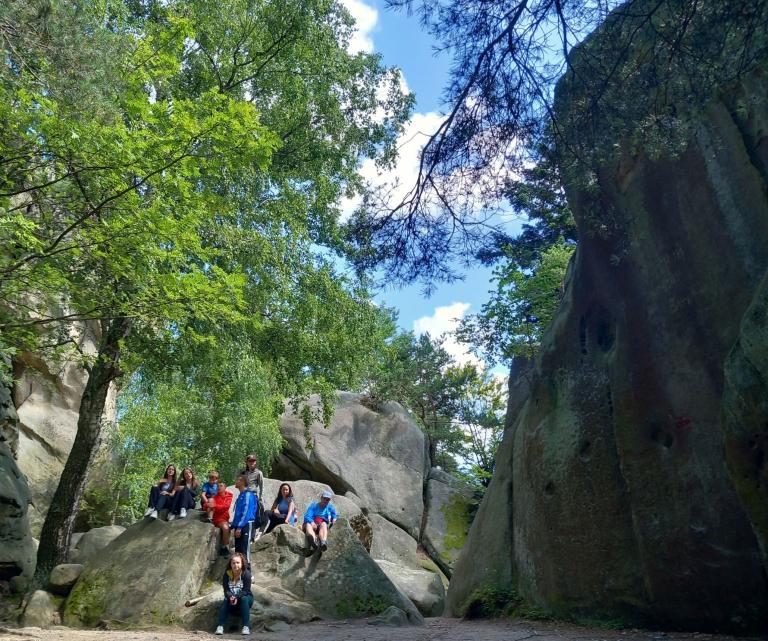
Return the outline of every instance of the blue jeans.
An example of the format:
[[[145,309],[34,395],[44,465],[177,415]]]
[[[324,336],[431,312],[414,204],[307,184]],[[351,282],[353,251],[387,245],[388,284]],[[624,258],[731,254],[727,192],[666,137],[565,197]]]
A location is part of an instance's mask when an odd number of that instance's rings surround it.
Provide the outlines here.
[[[253,596],[248,595],[240,597],[235,605],[230,604],[229,600],[225,598],[220,608],[219,614],[218,625],[225,626],[230,613],[236,614],[239,613],[242,619],[242,627],[249,626],[249,617],[250,611],[253,601]]]

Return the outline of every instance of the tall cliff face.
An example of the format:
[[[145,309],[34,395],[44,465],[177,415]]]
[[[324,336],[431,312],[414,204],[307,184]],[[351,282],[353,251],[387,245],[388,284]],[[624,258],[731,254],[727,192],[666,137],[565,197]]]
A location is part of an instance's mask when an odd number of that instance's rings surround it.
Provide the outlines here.
[[[523,598],[555,614],[612,618],[686,628],[768,632],[768,242],[768,74],[760,68],[740,84],[723,91],[697,118],[685,151],[676,157],[655,159],[619,153],[596,170],[597,189],[579,187],[591,181],[578,179],[569,187],[569,199],[579,224],[581,242],[570,269],[565,299],[535,363],[530,391],[499,451],[496,473],[471,530],[467,546],[455,569],[448,597],[450,611],[460,612],[480,589],[493,586],[517,591]]]
[[[38,536],[76,434],[80,402],[87,380],[87,371],[72,360],[57,363],[41,358],[38,354],[23,353],[14,362],[13,402],[18,416],[18,466],[28,481],[32,504],[29,511],[29,520],[33,535]],[[99,336],[97,324],[73,328],[72,338],[83,354],[94,354]],[[104,423],[114,421],[116,396],[113,386],[107,400]]]

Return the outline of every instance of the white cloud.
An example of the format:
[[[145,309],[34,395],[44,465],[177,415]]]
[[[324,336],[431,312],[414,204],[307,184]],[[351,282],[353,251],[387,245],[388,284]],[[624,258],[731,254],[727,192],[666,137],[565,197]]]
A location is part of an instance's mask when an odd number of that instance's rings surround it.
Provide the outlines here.
[[[389,170],[381,171],[372,159],[367,159],[362,163],[359,172],[365,181],[373,188],[385,188],[389,190],[389,203],[392,207],[399,203],[402,199],[415,184],[418,176],[420,152],[432,134],[436,132],[445,117],[436,112],[416,113],[406,125],[403,133],[398,140],[398,156],[395,167]],[[342,220],[346,220],[360,203],[360,197],[352,199],[345,199],[342,203]],[[407,88],[404,78],[403,85]]]
[[[360,0],[341,0],[341,2],[350,13],[356,22],[356,29],[351,38],[348,47],[348,51],[353,54],[361,52],[370,53],[374,50],[374,44],[371,35],[378,21],[378,11],[373,7]]]
[[[463,317],[470,307],[470,303],[456,302],[449,305],[436,307],[432,316],[424,316],[415,320],[413,324],[414,332],[418,335],[428,332],[432,338],[437,338],[447,333],[451,333],[455,330],[459,320]],[[444,349],[461,365],[472,363],[482,370],[485,366],[484,362],[469,352],[465,346],[459,343],[453,336],[449,334],[443,344]]]

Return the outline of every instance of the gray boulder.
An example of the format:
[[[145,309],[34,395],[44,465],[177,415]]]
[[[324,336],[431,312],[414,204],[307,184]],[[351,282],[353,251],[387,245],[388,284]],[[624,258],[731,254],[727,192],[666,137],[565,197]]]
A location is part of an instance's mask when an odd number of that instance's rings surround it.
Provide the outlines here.
[[[386,403],[376,412],[365,404],[366,398],[358,394],[339,392],[336,398],[336,409],[330,425],[326,428],[319,421],[310,426],[309,444],[302,419],[289,407],[281,418],[281,428],[285,441],[283,453],[273,468],[273,475],[288,478],[302,478],[327,483],[339,494],[353,492],[369,512],[381,514],[414,536],[418,537],[423,509],[422,488],[427,467],[424,435],[404,409],[396,403]],[[319,398],[313,395],[309,400],[310,409],[319,410]]]
[[[118,525],[111,525],[92,529],[82,534],[78,533],[76,542],[73,548],[70,549],[69,561],[73,563],[86,564],[97,555],[115,539],[123,533],[126,528]]]
[[[399,627],[406,626],[411,624],[406,613],[394,606],[389,606],[385,611],[375,617],[371,618],[368,622],[369,625],[392,627]]]
[[[319,619],[353,618],[377,615],[393,604],[406,613],[406,620],[418,624],[423,620],[414,604],[394,585],[370,557],[345,518],[341,518],[329,534],[329,549],[322,553],[310,549],[305,535],[295,528],[283,525],[254,543],[252,547],[252,564],[253,572],[252,591],[255,599],[251,611],[251,626],[268,626],[279,620],[287,624],[302,623]],[[217,613],[223,598],[219,580],[225,566],[217,564],[203,598],[192,607],[178,609],[176,619],[185,627],[195,629],[213,629]],[[231,622],[235,624],[240,622],[233,618]]]
[[[473,491],[459,480],[439,469],[433,468],[429,473],[427,489],[427,500],[425,524],[422,533],[422,543],[424,547],[443,572],[449,577],[463,547],[472,522],[472,514],[471,510],[474,506]]]
[[[30,576],[34,573],[36,548],[30,533],[28,518],[29,491],[26,480],[16,463],[9,448],[6,443],[0,441],[0,580],[8,580],[17,575]]]
[[[307,546],[307,537],[294,528],[282,526],[254,544],[253,566],[279,578],[282,587],[301,600],[310,604],[326,618],[357,618],[379,614],[392,604],[407,613],[409,621],[421,624],[422,618],[414,604],[395,586],[366,551],[346,519],[342,519],[329,532],[328,551],[311,553]]]
[[[401,528],[377,514],[369,514],[369,519],[372,525],[373,534],[370,555],[377,560],[383,560],[398,564],[408,568],[418,568],[417,541]]]
[[[80,564],[61,564],[53,568],[49,577],[48,588],[50,592],[60,595],[68,595],[74,585],[81,574],[84,566]]]
[[[65,626],[92,626],[102,621],[117,621],[131,624],[164,623],[169,621],[178,607],[197,594],[215,556],[218,531],[211,525],[194,518],[189,518],[171,522],[149,519],[143,519],[132,526],[89,561],[66,601],[64,612]]]
[[[381,560],[375,561],[389,578],[414,604],[422,615],[426,617],[436,617],[441,615],[444,609],[446,592],[440,577],[435,573],[420,569],[407,568],[392,562]]]
[[[58,613],[55,603],[51,595],[47,592],[43,590],[36,590],[31,595],[20,619],[20,624],[24,627],[31,627],[48,628],[57,623]]]

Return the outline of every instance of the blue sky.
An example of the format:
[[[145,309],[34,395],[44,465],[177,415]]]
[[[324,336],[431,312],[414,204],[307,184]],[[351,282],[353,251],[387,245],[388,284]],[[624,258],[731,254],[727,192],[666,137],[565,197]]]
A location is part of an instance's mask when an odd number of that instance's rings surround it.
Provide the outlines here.
[[[449,73],[451,59],[444,53],[435,57],[432,38],[422,30],[417,16],[387,9],[383,0],[341,0],[357,20],[358,32],[352,44],[356,49],[379,52],[385,65],[400,67],[409,90],[415,92],[417,101],[414,116],[404,135],[400,161],[396,173],[403,183],[412,185],[415,178],[418,149],[439,124],[443,110],[440,98]],[[491,270],[479,266],[467,270],[464,281],[450,284],[439,284],[430,298],[425,298],[419,285],[398,289],[390,289],[377,295],[376,301],[399,310],[399,324],[404,330],[429,331],[434,337],[454,328],[456,318],[466,314],[477,313],[488,298],[488,292],[491,288]],[[468,359],[462,346],[451,342],[445,346],[461,360]],[[375,181],[373,166],[363,166],[363,174]]]

